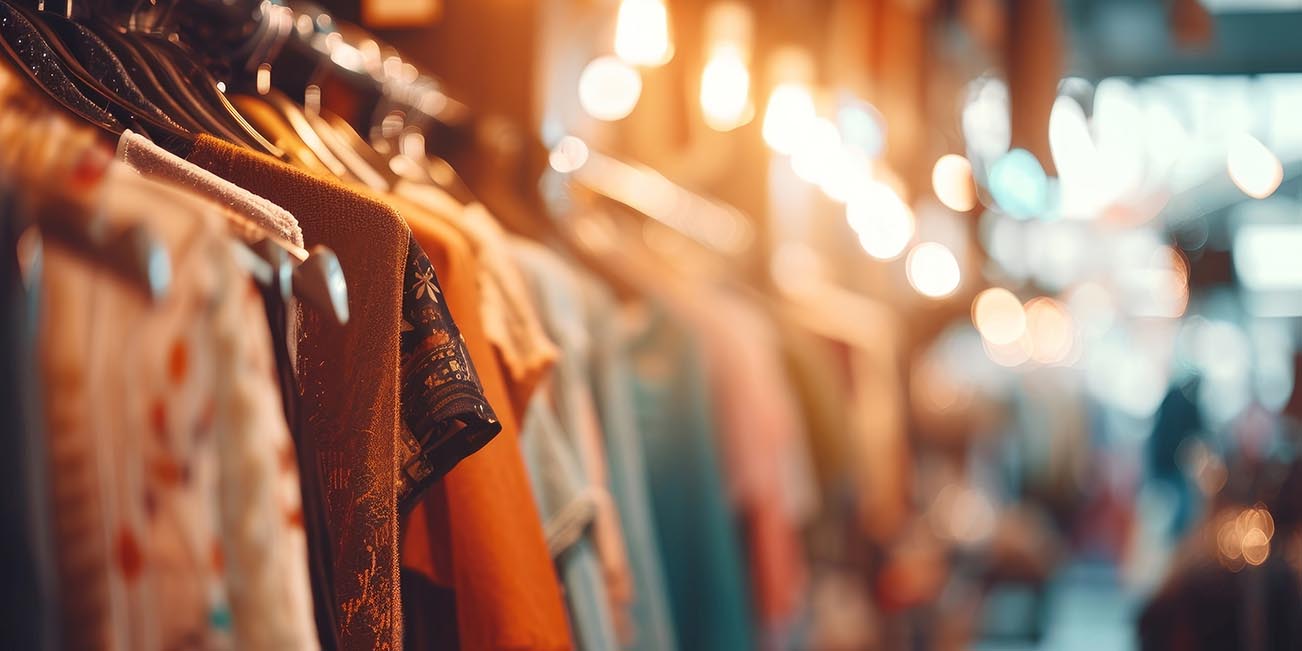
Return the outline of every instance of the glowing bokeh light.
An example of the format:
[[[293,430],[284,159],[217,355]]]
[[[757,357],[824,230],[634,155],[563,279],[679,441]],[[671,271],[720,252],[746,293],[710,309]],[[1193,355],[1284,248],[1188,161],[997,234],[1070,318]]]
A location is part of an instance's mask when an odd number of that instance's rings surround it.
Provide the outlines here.
[[[1178,318],[1184,314],[1189,301],[1188,266],[1182,255],[1172,247],[1158,243],[1156,235],[1150,232],[1146,236],[1133,232],[1117,247],[1118,257],[1112,269],[1115,284],[1120,292],[1122,308],[1128,315],[1139,317]]]
[[[1247,289],[1262,291],[1296,291],[1302,288],[1302,265],[1294,264],[1298,251],[1302,251],[1302,225],[1284,223],[1280,224],[1245,224],[1237,228],[1233,240],[1232,250],[1237,280]]]
[[[998,345],[1008,345],[1014,343],[1026,333],[1026,313],[1020,300],[1009,290],[1002,288],[991,288],[981,292],[974,300],[972,306],[972,320],[978,331],[986,341]]]
[[[1067,299],[1067,305],[1079,330],[1085,335],[1092,337],[1098,337],[1107,333],[1117,320],[1117,309],[1114,298],[1108,290],[1096,282],[1086,281],[1072,289]]]
[[[728,131],[748,123],[753,112],[749,99],[750,75],[739,48],[731,46],[722,46],[715,49],[702,72],[699,98],[704,120],[709,127],[718,131]]]
[[[859,149],[870,158],[878,158],[885,148],[885,136],[884,119],[875,107],[865,102],[854,102],[841,108],[837,114],[837,122],[845,142]]]
[[[809,89],[804,85],[793,83],[783,83],[774,88],[767,102],[762,131],[765,142],[775,151],[782,154],[792,154],[796,149],[807,132],[809,126],[816,118],[815,106]]]
[[[1248,564],[1256,566],[1263,564],[1269,555],[1270,549],[1270,539],[1259,529],[1253,529],[1244,535],[1241,547],[1244,559]]]
[[[909,282],[918,293],[929,298],[941,298],[951,295],[958,287],[961,280],[961,273],[957,259],[949,248],[937,242],[925,242],[917,245],[910,251],[906,261],[906,271]]]
[[[668,13],[663,0],[622,0],[617,15],[614,46],[616,54],[623,60],[632,65],[651,67],[663,65],[672,58],[673,50],[669,35]]]
[[[1241,509],[1236,515],[1233,511],[1221,513],[1218,517],[1220,524],[1216,532],[1216,544],[1222,563],[1236,571],[1241,568],[1242,561],[1254,566],[1262,565],[1269,557],[1275,527],[1271,513],[1259,502],[1255,507]]]
[[[833,153],[833,159],[818,182],[820,188],[831,199],[839,203],[846,203],[855,190],[871,180],[874,175],[871,162],[863,151],[856,147],[846,144]]]
[[[1051,222],[1034,222],[1025,224],[1026,241],[1024,250],[1025,262],[1037,284],[1048,291],[1059,291],[1088,272],[1092,251],[1096,251],[1097,241],[1092,239],[1093,232],[1078,223],[1063,221]]]
[[[1228,173],[1235,185],[1248,196],[1258,199],[1264,199],[1274,193],[1283,180],[1283,169],[1279,158],[1258,140],[1249,134],[1243,133],[1233,138],[1228,145],[1227,164]]]
[[[953,154],[948,154],[939,158],[934,165],[932,173],[933,190],[938,200],[950,209],[960,212],[972,211],[976,204],[976,197],[971,164],[964,156]]]
[[[988,358],[998,365],[1010,368],[1017,367],[1031,360],[1032,344],[1028,335],[1024,334],[1009,344],[994,344],[983,338],[982,345]]]
[[[989,189],[996,203],[1007,213],[1022,220],[1043,215],[1048,209],[1048,179],[1042,167],[1034,155],[1024,149],[1014,149],[998,159],[990,169],[988,181]]]
[[[1188,262],[1180,250],[1174,247],[1164,246],[1158,255],[1169,261],[1169,267],[1162,276],[1162,280],[1159,284],[1160,292],[1157,302],[1166,308],[1165,312],[1160,315],[1169,318],[1178,318],[1184,315],[1188,306],[1190,295]]]
[[[598,120],[613,121],[625,118],[632,112],[640,98],[642,87],[642,81],[639,72],[617,58],[610,56],[603,56],[592,61],[583,69],[579,81],[579,96],[580,104],[587,113]]]
[[[1150,103],[1145,110],[1145,142],[1149,168],[1148,175],[1167,183],[1172,179],[1172,173],[1182,160],[1191,150],[1191,141],[1190,136],[1177,113],[1182,112],[1180,107],[1163,103]]]
[[[894,259],[902,253],[912,239],[915,231],[915,221],[912,211],[890,187],[880,182],[870,182],[863,188],[852,193],[847,202],[846,208],[847,220],[858,236],[862,247],[872,257],[883,260]]]
[[[1234,519],[1225,519],[1217,532],[1217,548],[1223,560],[1229,561],[1240,560],[1242,556],[1242,536],[1237,533]]]
[[[796,176],[809,183],[818,184],[830,177],[838,162],[841,146],[840,136],[835,124],[826,118],[818,117],[808,123],[803,136],[799,140],[791,156],[791,167]]]
[[[1061,191],[1060,201],[1063,215],[1073,218],[1087,218],[1096,216],[1112,198],[1106,175],[1102,173],[1099,154],[1090,134],[1090,128],[1082,106],[1070,97],[1060,96],[1055,101],[1050,114],[1049,127],[1049,146],[1057,170]]]
[[[1186,321],[1187,326],[1192,332],[1192,360],[1205,378],[1218,382],[1229,382],[1247,375],[1251,369],[1252,345],[1247,333],[1235,323],[1216,319],[1208,321]]]
[[[565,135],[549,153],[549,164],[555,171],[566,174],[576,171],[586,163],[590,152],[588,147],[584,141],[576,137]]]
[[[1069,313],[1059,302],[1047,297],[1038,297],[1028,302],[1025,307],[1026,317],[1026,330],[1031,343],[1031,359],[1042,364],[1054,364],[1066,360],[1071,352],[1074,341],[1074,327]]]
[[[1009,96],[1007,85],[1000,78],[984,76],[969,83],[967,101],[962,112],[962,125],[963,135],[973,159],[987,164],[1007,151],[1010,143]]]
[[[1032,272],[1029,262],[1029,239],[1027,224],[994,210],[988,210],[981,215],[978,222],[978,232],[980,241],[992,260],[1004,274],[1013,279],[1020,280],[1027,278]]]
[[[1096,149],[1090,134],[1090,129],[1084,111],[1078,102],[1071,97],[1060,96],[1055,101],[1051,110],[1049,125],[1049,141],[1051,153],[1055,164],[1059,169],[1060,176],[1064,175],[1064,168],[1074,171],[1090,164]]]
[[[1166,394],[1169,379],[1167,361],[1159,350],[1136,341],[1131,332],[1123,328],[1113,328],[1107,335],[1092,343],[1087,355],[1085,367],[1087,386],[1092,394],[1104,404],[1134,418],[1147,418],[1153,415]]]
[[[1261,531],[1267,539],[1272,538],[1275,531],[1275,526],[1272,515],[1260,502],[1252,508],[1244,510],[1239,516],[1240,526],[1244,531],[1250,531],[1254,529]]]
[[[1094,173],[1094,182],[1103,193],[1095,201],[1101,203],[1126,196],[1141,187],[1145,179],[1147,128],[1139,96],[1129,82],[1115,77],[1100,81],[1094,93],[1092,118],[1092,130],[1098,158]]]

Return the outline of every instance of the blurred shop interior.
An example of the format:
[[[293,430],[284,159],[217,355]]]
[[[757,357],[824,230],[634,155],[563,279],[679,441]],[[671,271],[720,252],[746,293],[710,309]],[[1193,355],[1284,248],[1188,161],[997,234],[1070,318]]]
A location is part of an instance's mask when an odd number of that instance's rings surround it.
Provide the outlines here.
[[[754,287],[810,335],[864,355],[851,361],[852,386],[820,389],[851,394],[838,426],[872,439],[861,460],[838,466],[871,500],[854,504],[860,534],[841,531],[827,489],[807,545],[814,632],[807,648],[1140,649],[1140,615],[1150,612],[1148,648],[1283,648],[1299,643],[1265,615],[1267,601],[1296,616],[1302,540],[1289,531],[1300,403],[1295,395],[1297,319],[1302,314],[1298,166],[1302,151],[1302,52],[1294,52],[1302,6],[1291,0],[883,0],[711,2],[445,2],[430,5],[430,24],[380,30],[382,37],[438,75],[465,103],[545,144],[533,162],[635,209],[643,242],[703,283],[718,274]],[[383,27],[380,10],[365,2],[333,7],[340,15]],[[1266,592],[1255,574],[1289,577],[1285,593]],[[1202,647],[1178,645],[1182,635],[1204,640]],[[699,197],[723,210],[695,210]]]
[[[73,27],[112,39],[165,41],[196,92],[160,80],[162,116],[108,112],[161,148],[291,212],[302,226],[301,269],[338,254],[340,293],[302,291],[295,266],[288,331],[270,316],[278,392],[285,397],[292,494],[307,515],[305,555],[282,557],[303,565],[301,648],[507,649],[1118,650],[1302,648],[1302,331],[1302,2],[1295,0],[412,0],[48,2],[0,1],[0,98],[12,113],[77,124],[38,127],[61,138],[95,123],[29,60],[19,21],[98,76]],[[204,163],[205,139],[262,142],[202,116],[220,103],[265,136],[279,161],[391,207],[408,222],[431,274],[398,283],[435,300],[464,354],[479,417],[445,418],[427,439],[415,424],[444,406],[413,397],[408,349],[388,367],[397,407],[360,394],[364,376],[312,368],[351,369],[349,360],[423,326],[409,314],[377,327],[374,270],[390,260],[360,217],[345,229],[309,218],[321,203],[281,196],[271,173]],[[10,549],[18,567],[46,548],[49,607],[25,621],[53,648],[167,648],[147,614],[163,612],[167,589],[120,579],[123,539],[106,536],[99,633],[74,635],[77,555],[64,551],[72,499],[55,487],[48,540]],[[89,311],[30,308],[27,318],[47,339],[8,332],[7,358],[40,396],[9,396],[48,436],[14,439],[16,481],[62,482],[58,405],[71,372],[53,364]],[[205,623],[197,648],[265,648],[247,574],[218,569],[203,576],[234,628]],[[20,223],[43,231],[49,287],[36,289],[21,253],[12,287],[58,306],[60,221],[34,210],[5,228],[23,252]],[[22,214],[37,186],[64,183],[0,153],[0,215]],[[329,425],[385,408],[397,431],[383,455]],[[135,553],[160,587],[201,581],[160,544]],[[210,489],[226,559],[243,564],[225,488]],[[394,472],[399,484],[362,516],[347,509],[376,497],[358,478]],[[430,458],[419,475],[387,465],[406,445]],[[68,73],[88,101],[130,94]],[[447,211],[439,246],[410,213]],[[107,155],[150,175],[98,124]],[[85,392],[111,376],[86,363]],[[0,117],[0,144],[27,128]],[[236,472],[218,444],[216,478]],[[88,399],[81,413],[95,423],[104,406]],[[132,511],[104,501],[104,521]],[[24,480],[45,445],[45,470]],[[135,375],[124,375],[122,394],[131,405]],[[172,250],[173,269],[193,264]]]

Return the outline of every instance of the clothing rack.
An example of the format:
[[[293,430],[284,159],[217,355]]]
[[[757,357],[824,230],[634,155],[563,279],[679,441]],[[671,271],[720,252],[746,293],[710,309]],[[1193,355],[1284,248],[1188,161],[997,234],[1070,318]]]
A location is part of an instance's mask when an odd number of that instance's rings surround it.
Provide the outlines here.
[[[383,140],[386,116],[401,116],[401,130],[416,130],[426,143],[455,148],[476,137],[472,110],[442,91],[442,84],[407,61],[394,50],[356,28],[336,20],[323,10],[261,2],[255,11],[246,4],[198,2],[190,16],[184,10],[175,20],[198,29],[196,43],[223,43],[214,34],[242,32],[238,27],[252,9],[258,16],[257,28],[232,50],[246,60],[241,69],[259,76],[253,82],[260,90],[269,83],[297,98],[306,95],[308,110],[312,110],[313,94],[336,90],[359,94],[358,109],[345,118],[360,130],[379,125]],[[749,220],[735,208],[693,192],[648,169],[593,151],[587,164],[570,175],[581,185],[644,215],[716,253],[732,258],[750,246],[754,236]],[[674,206],[665,207],[672,197]]]
[[[488,121],[444,94],[440,84],[376,40],[314,9],[272,3],[86,2],[19,12],[26,19],[59,25],[33,37],[59,39],[85,22],[162,60],[158,94],[172,103],[148,120],[126,96],[63,65],[72,92],[94,102],[65,106],[78,119],[101,111],[108,117],[87,141],[118,139],[111,171],[87,182],[105,195],[122,183],[112,218],[153,224],[172,257],[171,299],[142,307],[67,256],[58,256],[42,296],[53,333],[38,344],[49,373],[37,379],[59,402],[37,406],[58,469],[81,463],[84,476],[54,483],[60,620],[75,647],[133,648],[443,648],[498,649],[505,639],[531,640],[530,648],[617,649],[616,618],[638,619],[638,634],[658,648],[746,648],[763,623],[747,616],[746,573],[778,571],[761,582],[776,602],[793,602],[802,581],[797,559],[750,568],[729,522],[779,500],[785,487],[806,481],[781,465],[798,442],[793,408],[766,394],[784,381],[759,300],[681,275],[670,293],[659,288],[653,254],[623,280],[652,308],[682,298],[652,324],[636,324],[598,272],[549,247],[567,244],[507,227],[472,195],[461,201],[425,148],[491,147]],[[647,219],[627,226],[663,225],[733,266],[755,238],[746,216],[649,170],[598,152],[569,176],[548,175],[574,192],[589,191]],[[706,395],[719,389],[719,404],[788,409],[756,430],[761,472],[773,478],[735,515],[726,501],[712,430],[727,418],[734,434],[747,433],[740,414],[714,415]],[[51,221],[50,236],[86,242],[124,274],[159,271],[157,256],[120,259],[102,249],[137,250],[147,232],[65,234]],[[659,542],[671,545],[675,577],[702,568],[676,585],[678,602],[723,625],[723,633],[672,627],[667,589],[656,584]],[[530,204],[537,180],[507,169],[495,187],[537,224],[562,225],[562,216]],[[672,510],[689,516],[657,522],[673,532],[655,540],[648,497],[622,488],[682,483]],[[796,516],[774,510],[762,551],[799,550]],[[727,382],[696,353],[693,330],[709,331],[708,350],[749,382]],[[623,326],[658,327],[665,341],[635,341]],[[165,222],[149,202],[166,198],[182,213]],[[449,577],[422,562],[452,555],[456,569]],[[52,95],[59,90],[32,77],[28,89]],[[80,581],[82,562],[95,568],[96,581]],[[659,612],[642,622],[633,600]],[[515,153],[543,148],[530,134]],[[632,475],[654,462],[655,482]],[[606,479],[604,464],[617,467],[624,480]],[[314,309],[296,312],[289,296]],[[643,460],[642,446],[663,446]]]
[[[346,322],[346,282],[336,257],[327,247],[315,247],[310,255],[321,257],[308,266],[309,253],[290,243],[279,240],[248,224],[231,224],[234,231],[249,244],[263,243],[257,250],[262,252],[264,261],[274,267],[287,266],[285,272],[275,276],[286,278],[285,287],[337,322]],[[69,38],[41,24],[47,19],[57,24],[70,16],[82,21],[121,21],[125,24],[135,24],[142,9],[140,2],[128,8],[122,3],[65,3],[57,12],[52,4],[41,1],[33,3],[36,13],[27,14],[40,36],[62,61],[58,64],[74,74],[74,81],[90,85],[97,92],[115,98],[115,93],[98,84],[64,46],[63,39]],[[164,261],[139,235],[129,236],[127,244],[112,243],[78,235],[74,227],[60,223],[54,236],[76,242],[83,253],[95,250],[113,260],[111,266],[141,283],[150,295],[158,295],[165,286]],[[164,146],[189,146],[172,136],[174,130],[161,124],[159,120],[151,118],[146,120],[154,134]],[[14,50],[6,40],[3,44],[6,55],[26,74],[36,75],[22,60],[25,55]],[[171,16],[174,5],[151,5],[151,11]],[[199,10],[219,3],[185,3],[186,11]],[[271,282],[272,276],[258,271],[254,276],[266,282]],[[109,131],[116,131],[117,127],[105,123],[98,125]],[[128,113],[138,119],[145,120],[145,112]],[[281,254],[272,253],[273,248],[281,248]],[[38,85],[44,82],[33,76]],[[25,19],[21,13],[15,18]]]

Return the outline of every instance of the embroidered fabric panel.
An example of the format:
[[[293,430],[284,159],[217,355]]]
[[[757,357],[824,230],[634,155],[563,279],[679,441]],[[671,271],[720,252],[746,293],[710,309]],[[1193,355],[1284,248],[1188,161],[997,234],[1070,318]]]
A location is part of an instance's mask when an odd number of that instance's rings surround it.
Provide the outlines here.
[[[400,338],[401,360],[401,407],[404,425],[403,450],[397,478],[399,510],[406,513],[427,486],[441,477],[463,459],[478,450],[500,432],[501,426],[496,415],[484,396],[482,387],[459,330],[448,309],[431,262],[410,234],[404,283],[402,332]]]

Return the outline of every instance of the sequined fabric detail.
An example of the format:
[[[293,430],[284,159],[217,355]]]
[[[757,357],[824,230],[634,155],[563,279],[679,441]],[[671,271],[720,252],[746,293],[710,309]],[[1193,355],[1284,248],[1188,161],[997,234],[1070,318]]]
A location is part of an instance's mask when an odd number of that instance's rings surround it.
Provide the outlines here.
[[[181,126],[174,121],[161,109],[145,96],[121,61],[112,55],[107,45],[96,35],[83,25],[76,23],[68,23],[66,27],[68,31],[75,32],[75,36],[66,38],[64,43],[77,53],[77,58],[96,79],[131,103],[132,107],[177,130],[182,130]]]
[[[120,129],[124,128],[113,116],[86,98],[76,87],[59,66],[57,57],[48,44],[41,39],[33,25],[10,6],[0,3],[0,33],[11,45],[21,62],[59,102],[85,116],[93,116],[103,123]]]

